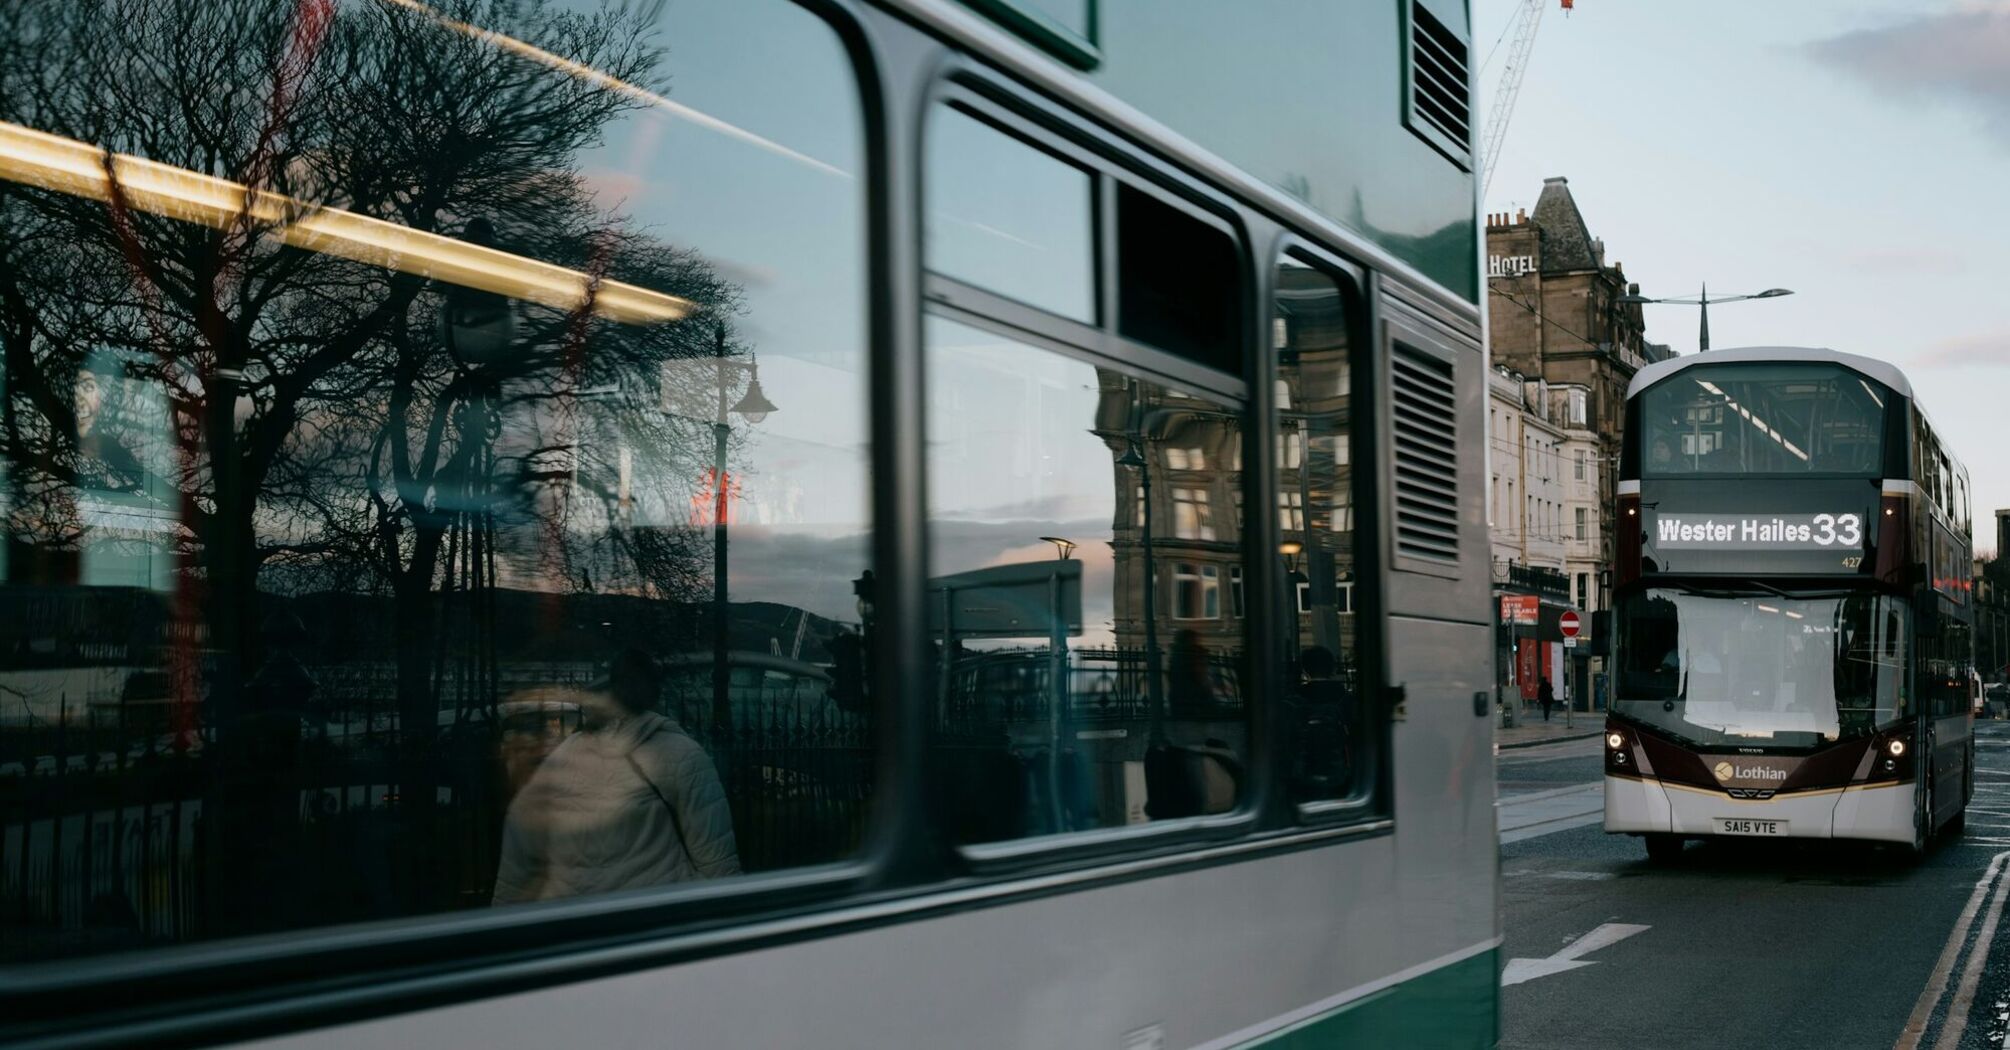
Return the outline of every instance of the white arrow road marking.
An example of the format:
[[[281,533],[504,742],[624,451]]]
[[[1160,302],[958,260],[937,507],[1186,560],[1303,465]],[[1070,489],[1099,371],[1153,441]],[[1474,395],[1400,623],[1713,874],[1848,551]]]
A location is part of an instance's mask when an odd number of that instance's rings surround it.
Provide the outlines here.
[[[1578,958],[1652,928],[1647,925],[1619,923],[1607,923],[1596,928],[1546,959],[1516,958],[1508,961],[1500,982],[1503,987],[1593,964]]]

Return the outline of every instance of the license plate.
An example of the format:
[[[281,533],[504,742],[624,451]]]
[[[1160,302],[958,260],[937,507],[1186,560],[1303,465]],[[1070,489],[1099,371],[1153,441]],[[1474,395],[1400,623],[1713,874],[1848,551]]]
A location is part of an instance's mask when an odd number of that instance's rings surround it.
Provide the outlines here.
[[[1785,836],[1789,834],[1788,821],[1777,819],[1729,818],[1716,818],[1718,834],[1727,835],[1768,836]]]

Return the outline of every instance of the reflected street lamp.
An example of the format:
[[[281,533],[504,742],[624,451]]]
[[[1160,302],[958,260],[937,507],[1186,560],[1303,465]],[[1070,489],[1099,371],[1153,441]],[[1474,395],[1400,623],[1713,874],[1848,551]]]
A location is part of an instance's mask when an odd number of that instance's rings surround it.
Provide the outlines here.
[[[1156,588],[1153,546],[1153,513],[1149,461],[1143,453],[1138,437],[1133,435],[1128,442],[1126,451],[1114,461],[1119,466],[1137,471],[1139,496],[1141,503],[1141,541],[1144,579],[1143,596],[1145,661],[1146,665],[1146,696],[1152,712],[1154,743],[1163,729],[1159,722],[1160,664],[1156,633]]]
[[[1699,352],[1709,350],[1708,307],[1712,302],[1722,303],[1756,299],[1774,298],[1794,294],[1790,289],[1772,288],[1761,292],[1741,295],[1721,296],[1713,300],[1707,293],[1707,283],[1697,298],[1653,298],[1635,294],[1618,297],[1614,303],[1647,304],[1697,305],[1701,308],[1701,319],[1699,335]]]
[[[715,452],[712,481],[714,490],[714,633],[713,700],[712,715],[714,731],[722,742],[731,729],[728,600],[728,544],[727,523],[729,487],[726,470],[727,443],[730,430],[729,415],[738,414],[751,425],[760,423],[778,408],[766,398],[760,386],[757,361],[746,365],[751,380],[743,396],[729,407],[729,370],[738,365],[729,361],[725,325],[720,322],[715,332],[715,361],[717,368],[717,411],[714,422]]]
[[[1063,561],[1070,560],[1077,544],[1070,540],[1064,538],[1051,536],[1041,536],[1040,541],[1051,543],[1056,547],[1058,559]]]

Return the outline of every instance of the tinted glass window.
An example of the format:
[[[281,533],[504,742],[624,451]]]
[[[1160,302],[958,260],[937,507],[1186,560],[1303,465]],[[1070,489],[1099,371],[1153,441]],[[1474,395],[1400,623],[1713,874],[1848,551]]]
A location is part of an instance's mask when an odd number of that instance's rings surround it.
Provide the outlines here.
[[[943,107],[932,113],[927,131],[927,264],[937,272],[1075,320],[1095,323],[1093,177],[1084,171],[959,110]]]
[[[1240,258],[1233,238],[1140,190],[1125,186],[1118,190],[1118,328],[1125,335],[1239,377],[1242,371],[1238,327],[1240,316]]]
[[[934,745],[941,795],[957,841],[976,843],[1225,812],[1241,797],[1247,740],[1243,622],[1225,613],[1221,584],[1240,570],[1241,542],[1234,522],[1215,512],[1241,482],[1230,462],[1241,422],[1236,408],[947,320],[933,319],[928,328],[931,526],[930,628],[935,640]]]
[[[1370,733],[1357,699],[1360,683],[1358,628],[1351,602],[1355,565],[1352,474],[1348,449],[1351,433],[1351,313],[1341,287],[1323,272],[1289,261],[1280,268],[1275,331],[1280,383],[1280,427],[1288,445],[1301,452],[1280,458],[1281,532],[1285,565],[1295,597],[1288,680],[1293,688],[1288,780],[1297,801],[1342,799],[1356,792]]]
[[[146,5],[40,4],[9,10],[0,121],[10,160],[0,192],[0,331],[5,331],[5,592],[0,604],[0,842],[0,950],[17,960],[657,886],[844,858],[859,842],[872,763],[858,682],[856,581],[868,570],[861,123],[846,56],[827,25],[777,0],[702,0],[673,6],[485,4],[477,26],[413,5],[182,0]]]
[[[1662,477],[1698,474],[1786,473],[1856,474],[1874,476],[1880,471],[1885,412],[1896,400],[1888,388],[1853,371],[1827,364],[1730,364],[1692,366],[1655,385],[1641,396],[1643,477]]]

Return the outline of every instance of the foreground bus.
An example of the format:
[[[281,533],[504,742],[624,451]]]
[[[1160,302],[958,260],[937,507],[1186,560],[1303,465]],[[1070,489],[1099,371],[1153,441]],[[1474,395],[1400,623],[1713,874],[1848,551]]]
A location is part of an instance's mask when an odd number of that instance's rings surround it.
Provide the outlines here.
[[[1677,856],[1685,839],[1732,835],[1886,841],[1920,852],[1941,829],[1959,832],[1974,780],[1970,667],[1968,478],[1937,438],[1903,374],[1883,361],[1823,349],[1757,348],[1706,353],[1651,365],[1635,375],[1628,392],[1620,478],[1615,691],[1605,739],[1606,830],[1642,836],[1653,859]]]
[[[1498,967],[1476,214],[1464,0],[1272,5],[1115,0],[19,0],[0,12],[0,1039],[0,1043],[182,1045],[265,1038],[324,1046],[1119,1047],[1357,1044],[1484,1047],[1495,1040]]]

